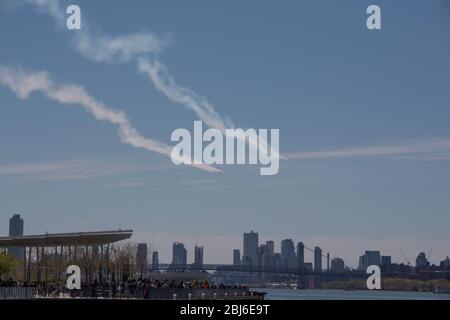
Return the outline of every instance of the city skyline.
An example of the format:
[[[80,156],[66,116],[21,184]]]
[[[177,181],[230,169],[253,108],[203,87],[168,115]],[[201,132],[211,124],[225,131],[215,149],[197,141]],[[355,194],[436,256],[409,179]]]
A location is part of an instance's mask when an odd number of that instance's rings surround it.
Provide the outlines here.
[[[261,4],[255,1],[246,3],[202,3],[197,7],[189,4],[139,0],[132,5],[99,1],[77,1],[91,36],[107,40],[122,35],[150,35],[162,41],[158,56],[175,83],[197,98],[208,100],[222,120],[228,118],[241,127],[280,129],[280,152],[289,159],[280,162],[280,172],[272,177],[261,177],[257,166],[219,166],[220,174],[174,165],[166,156],[121,143],[115,125],[99,121],[80,108],[64,105],[38,92],[19,95],[6,85],[7,70],[46,71],[54,85],[75,84],[113,110],[122,110],[142,135],[169,144],[171,132],[177,128],[191,128],[198,116],[175,101],[138,67],[142,65],[126,57],[102,56],[80,50],[76,36],[59,25],[55,14],[32,5],[33,1],[7,1],[0,4],[0,39],[7,44],[0,52],[0,102],[0,221],[0,234],[8,235],[7,219],[16,213],[26,219],[25,234],[116,229],[122,227],[135,230],[134,241],[152,243],[163,261],[170,262],[172,241],[181,242],[191,254],[197,242],[204,247],[205,262],[231,262],[233,249],[239,248],[243,231],[258,230],[260,243],[272,239],[278,252],[281,240],[292,239],[312,248],[316,246],[354,267],[365,250],[378,250],[400,263],[403,259],[399,246],[412,262],[418,253],[433,250],[432,261],[437,264],[449,254],[450,203],[447,192],[450,188],[450,129],[448,125],[450,93],[446,84],[450,82],[450,27],[447,13],[439,2],[431,4],[418,1],[379,1],[383,11],[383,29],[375,32],[368,31],[365,24],[367,1],[350,1],[344,4],[315,1]],[[304,260],[312,261],[309,252]]]
[[[258,265],[288,267],[296,267],[300,262],[305,265],[311,264],[313,271],[330,270],[340,270],[346,268],[353,270],[366,270],[368,266],[373,265],[385,266],[393,264],[421,267],[433,265],[438,266],[445,262],[450,264],[449,255],[443,258],[435,257],[436,263],[431,260],[432,247],[428,252],[418,251],[417,257],[407,257],[401,247],[402,261],[394,261],[391,256],[385,254],[379,250],[366,250],[362,256],[358,256],[358,262],[357,266],[346,263],[344,259],[336,255],[332,255],[328,252],[323,252],[321,247],[315,246],[313,250],[300,241],[295,242],[290,238],[280,240],[278,247],[273,239],[260,242],[259,233],[252,230],[248,232],[242,232],[241,246],[232,250],[231,259],[226,261],[204,260],[204,245],[200,245],[197,238],[192,253],[183,242],[175,241],[171,243],[172,248],[171,253],[162,251],[163,260],[169,253],[172,259],[160,261],[160,255],[161,251],[154,247],[152,242],[140,242],[131,240],[136,246],[136,264],[141,271],[149,267],[157,269],[156,265],[161,262],[177,265],[195,265],[199,266],[206,264]],[[26,236],[31,234],[24,234],[24,220],[19,214],[14,214],[9,220],[9,237]],[[19,259],[23,259],[23,248],[6,248],[10,254]],[[309,252],[309,256],[304,254]],[[310,259],[304,258],[310,256]]]
[[[358,266],[354,267],[345,263],[343,258],[336,256],[331,256],[328,251],[325,256],[320,247],[316,247],[313,249],[307,247],[300,241],[294,248],[292,239],[285,239],[280,241],[280,246],[278,251],[275,249],[273,240],[267,240],[264,244],[254,240],[259,238],[259,233],[252,231],[243,233],[241,248],[234,248],[232,252],[232,260],[226,264],[237,266],[252,266],[279,267],[300,268],[299,265],[311,266],[311,271],[317,272],[353,270],[354,271],[366,271],[369,266],[376,265],[390,270],[392,265],[402,265],[406,267],[417,268],[429,267],[433,265],[437,267],[441,266],[448,267],[450,264],[449,256],[444,257],[436,264],[431,262],[430,257],[432,249],[428,252],[428,256],[425,252],[419,252],[415,260],[409,260],[407,256],[403,256],[404,261],[393,261],[391,256],[383,254],[378,250],[367,250],[358,258]],[[179,266],[193,265],[198,267],[204,265],[204,246],[195,245],[193,255],[194,257],[193,262],[187,262],[190,253],[184,246],[184,244],[179,242],[173,242],[171,264]],[[152,262],[147,266],[156,266],[159,261],[159,251],[155,250],[152,253]],[[256,247],[257,251],[256,264],[250,259],[248,254],[252,248]],[[305,260],[305,250],[312,252],[312,261]],[[148,244],[138,243],[138,247]],[[240,253],[245,251],[248,255],[242,254]],[[182,248],[181,255],[179,249]]]

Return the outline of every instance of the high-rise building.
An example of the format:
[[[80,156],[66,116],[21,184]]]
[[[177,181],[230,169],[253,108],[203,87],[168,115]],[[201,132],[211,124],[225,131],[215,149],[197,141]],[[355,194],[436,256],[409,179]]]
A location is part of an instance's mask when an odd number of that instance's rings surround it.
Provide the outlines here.
[[[10,218],[9,223],[9,236],[23,236],[24,226],[24,221],[20,216],[19,214],[15,214]],[[10,247],[12,248],[8,248],[8,253],[13,256],[19,259],[23,259],[25,250],[23,247]]]
[[[204,250],[202,246],[197,246],[196,244],[194,251],[194,264],[197,266],[203,266],[203,256]]]
[[[145,272],[148,266],[148,254],[147,249],[148,251],[147,244],[145,243],[138,243],[137,245],[136,264],[138,269],[141,273]]]
[[[321,272],[322,270],[322,252],[321,248],[316,246],[314,250],[314,271],[317,272]]]
[[[240,251],[239,249],[234,249],[233,252],[233,265],[235,266],[239,266],[241,264],[241,260]]]
[[[261,266],[266,267],[272,267],[273,265],[273,257],[274,255],[267,252],[263,254],[261,258]]]
[[[260,261],[260,265],[264,267],[271,267],[273,263],[273,242],[268,244],[266,241],[266,244],[264,244],[260,245],[259,249]],[[266,274],[262,276],[269,276],[269,274]]]
[[[365,267],[364,269],[364,262],[365,256],[363,255],[361,256],[359,256],[358,264],[358,268],[356,268],[360,271],[362,271],[366,269]]]
[[[450,268],[450,258],[447,256],[444,260],[440,262],[440,268],[444,270],[448,270],[446,269]]]
[[[152,254],[152,271],[158,271],[159,260],[159,256],[158,251],[153,251]]]
[[[381,258],[380,251],[374,251],[366,250],[364,254],[365,255],[360,256],[359,261],[358,270],[365,271],[369,266],[374,265],[381,266]]]
[[[273,254],[271,253],[272,249],[270,244],[268,245],[267,243],[261,245],[259,250],[260,256],[259,265],[262,267],[269,268],[273,266]],[[264,272],[259,274],[260,279],[262,280],[266,280],[268,281],[272,275],[268,272]]]
[[[284,266],[288,266],[292,260],[292,257],[296,256],[295,255],[295,248],[294,243],[292,239],[286,239],[281,241],[281,252],[282,262]]]
[[[273,265],[274,253],[274,241],[270,240],[265,242],[267,243],[260,246],[260,256],[261,254],[260,260],[261,266],[267,267],[271,267]],[[271,276],[267,272],[266,276]]]
[[[381,262],[381,258],[380,251],[365,251],[364,260],[364,270],[366,270],[369,266],[374,265],[380,266]]]
[[[258,260],[257,264],[258,266],[262,266],[263,264],[263,259],[266,254],[266,244],[261,244],[258,249]]]
[[[345,264],[343,259],[338,257],[331,259],[331,271],[333,272],[337,272],[344,271],[345,269]]]
[[[187,251],[185,248],[183,243],[175,242],[173,244],[173,251],[172,264],[178,266],[185,267],[187,264]]]
[[[270,240],[268,241],[266,241],[266,248],[267,254],[273,255],[274,253],[274,241]]]
[[[279,253],[274,253],[273,258],[273,264],[271,264],[275,267],[281,267],[282,265],[281,254]]]
[[[259,240],[258,239],[258,234],[252,231],[249,233],[244,233],[243,250],[243,259],[242,263],[246,265],[257,265],[259,260],[258,249]]]
[[[421,268],[428,267],[430,264],[426,257],[426,256],[424,252],[420,252],[416,259],[416,268]]]

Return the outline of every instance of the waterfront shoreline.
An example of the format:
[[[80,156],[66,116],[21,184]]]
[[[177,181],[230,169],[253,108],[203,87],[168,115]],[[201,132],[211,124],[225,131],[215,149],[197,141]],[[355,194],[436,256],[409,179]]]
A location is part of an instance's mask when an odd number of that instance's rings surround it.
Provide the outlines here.
[[[265,298],[267,300],[450,300],[450,294],[436,294],[432,292],[400,291],[386,290],[354,290],[332,289],[306,289],[302,290],[294,289],[275,289],[252,287],[251,290],[263,291],[266,293]]]

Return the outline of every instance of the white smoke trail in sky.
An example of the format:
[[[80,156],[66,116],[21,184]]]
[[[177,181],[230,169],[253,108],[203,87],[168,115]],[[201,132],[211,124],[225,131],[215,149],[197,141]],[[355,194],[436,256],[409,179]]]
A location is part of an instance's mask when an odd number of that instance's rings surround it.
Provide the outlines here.
[[[79,105],[98,120],[107,121],[118,126],[120,140],[137,148],[142,148],[146,150],[156,152],[166,156],[171,157],[171,147],[156,140],[143,137],[130,123],[125,114],[121,111],[114,110],[109,108],[88,94],[83,87],[74,84],[64,85],[58,85],[53,82],[47,72],[29,72],[21,68],[12,68],[0,65],[0,84],[10,89],[21,99],[27,99],[31,93],[38,91],[43,93],[49,99],[64,104]],[[222,172],[220,170],[208,165],[202,164],[191,164],[195,167],[210,172]],[[183,159],[185,163],[194,163],[189,159]]]
[[[221,116],[207,99],[188,88],[178,85],[168,71],[166,67],[159,59],[159,54],[172,43],[172,38],[168,35],[161,36],[154,33],[146,32],[116,36],[100,35],[93,37],[86,20],[82,14],[82,29],[74,31],[73,45],[80,54],[93,61],[111,64],[135,61],[139,72],[146,74],[157,89],[168,98],[194,112],[198,118],[211,128],[216,128],[226,135],[226,128],[236,128],[229,118]],[[59,0],[18,0],[24,3],[33,5],[52,16],[59,25],[65,20],[65,12]],[[260,147],[265,154],[269,148],[264,141],[260,141],[250,138],[247,142],[254,148]],[[281,159],[286,159],[272,149],[271,154],[277,154]],[[245,140],[245,136],[237,136],[236,138]]]
[[[153,59],[138,57],[137,60],[138,70],[148,76],[158,90],[171,100],[180,104],[193,111],[197,116],[201,120],[209,127],[216,128],[226,135],[227,133],[226,129],[235,128],[230,119],[223,119],[215,110],[212,104],[209,103],[207,99],[197,94],[188,88],[183,87],[178,85],[162,63],[157,59]],[[263,140],[259,140],[252,137],[248,137],[248,142],[251,147],[257,149],[258,145],[265,154],[270,148],[271,154],[275,154],[282,159],[286,159],[267,145]],[[246,136],[242,134],[234,136],[245,142]]]
[[[230,120],[223,120],[206,98],[198,95],[190,89],[179,86],[168,72],[166,67],[161,62],[156,59],[152,62],[147,58],[141,57],[137,59],[138,70],[141,72],[146,74],[153,83],[157,89],[172,101],[180,104],[193,111],[197,116],[201,120],[209,127],[216,128],[224,132],[226,128],[232,128],[234,127]]]

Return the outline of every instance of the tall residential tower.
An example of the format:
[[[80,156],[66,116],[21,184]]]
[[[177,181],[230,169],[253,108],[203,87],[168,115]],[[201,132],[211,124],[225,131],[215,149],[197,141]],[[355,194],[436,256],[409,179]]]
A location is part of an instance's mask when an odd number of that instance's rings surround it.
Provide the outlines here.
[[[20,216],[19,214],[15,214],[10,218],[9,223],[9,235],[10,237],[17,236],[23,236],[24,226],[24,221]],[[12,248],[8,248],[8,253],[13,256],[19,259],[23,259],[24,257],[24,248],[20,247],[10,247]]]

